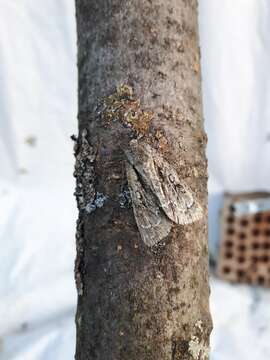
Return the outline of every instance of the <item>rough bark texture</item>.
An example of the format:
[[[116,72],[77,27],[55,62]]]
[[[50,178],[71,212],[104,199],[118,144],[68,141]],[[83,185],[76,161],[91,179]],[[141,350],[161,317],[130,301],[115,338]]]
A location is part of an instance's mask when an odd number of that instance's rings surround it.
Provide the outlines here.
[[[75,273],[78,292],[76,360],[119,360],[208,360],[208,349],[211,326],[208,304],[209,292],[208,275],[207,224],[207,163],[205,157],[205,147],[206,139],[202,125],[200,83],[199,53],[197,31],[197,4],[195,0],[76,0],[78,43],[79,95],[79,139],[74,137],[76,162],[75,175],[77,180],[76,193],[79,211],[77,226],[77,255]],[[152,147],[177,174],[186,185],[199,207],[203,209],[203,216],[186,225],[180,225],[167,218],[168,231],[163,231],[162,238],[156,245],[150,246],[143,242],[135,218],[127,180],[125,163],[132,139]],[[153,202],[158,201],[146,184],[143,194]],[[135,167],[132,171],[139,178],[140,174]]]

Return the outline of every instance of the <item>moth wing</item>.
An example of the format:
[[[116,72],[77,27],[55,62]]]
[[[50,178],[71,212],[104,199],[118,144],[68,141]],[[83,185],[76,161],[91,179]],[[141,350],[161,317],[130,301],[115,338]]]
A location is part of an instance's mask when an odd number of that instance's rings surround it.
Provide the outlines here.
[[[199,220],[202,217],[203,213],[201,206],[194,196],[189,186],[184,181],[180,179],[174,168],[166,161],[157,154],[153,158],[154,166],[159,177],[161,177],[163,181],[159,183],[153,181],[153,185],[156,189],[156,193],[164,211],[171,220],[178,224],[189,224]]]
[[[174,168],[163,158],[156,151],[152,151],[152,159],[148,167],[153,175],[151,177],[151,186],[157,197],[159,199],[160,205],[168,217],[175,223],[183,225],[192,223],[200,219],[203,213],[200,205],[198,201],[196,201],[190,188],[184,181],[180,179]]]
[[[128,156],[130,160],[143,179],[155,195],[158,200],[159,205],[171,221],[178,224],[183,225],[192,223],[200,219],[203,213],[199,202],[195,199],[191,190],[187,184],[182,180],[180,180],[178,175],[174,168],[153,148],[149,145],[145,143],[140,143],[132,141],[131,151]]]
[[[142,239],[144,243],[148,246],[152,246],[156,244],[165,238],[169,233],[172,225],[165,215],[160,209],[158,205],[157,200],[150,190],[146,191],[141,182],[136,172],[131,164],[126,163],[126,171],[132,202],[133,210],[136,222]]]

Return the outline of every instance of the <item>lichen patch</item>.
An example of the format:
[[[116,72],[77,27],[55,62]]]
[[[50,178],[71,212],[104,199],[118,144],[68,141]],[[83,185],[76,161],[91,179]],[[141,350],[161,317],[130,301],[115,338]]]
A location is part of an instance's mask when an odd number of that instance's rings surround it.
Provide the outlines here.
[[[189,352],[193,358],[195,360],[204,360],[208,359],[209,353],[209,351],[208,346],[207,346],[202,342],[201,342],[199,338],[195,336],[193,336],[189,342]]]
[[[196,360],[207,360],[209,356],[209,348],[208,344],[205,343],[204,336],[203,322],[199,319],[195,324],[195,333],[191,338],[189,342],[189,352],[193,359]]]
[[[127,188],[127,190],[124,190],[119,194],[118,199],[120,207],[120,208],[124,209],[125,208],[129,208],[131,205],[131,197],[130,192]]]
[[[89,214],[96,210],[96,209],[101,208],[103,207],[105,203],[108,198],[108,196],[101,193],[97,192],[95,196],[95,198],[92,202],[88,203],[85,207],[86,212]]]
[[[94,173],[94,163],[96,156],[94,149],[87,139],[87,131],[85,128],[81,134],[81,138],[79,139],[74,135],[71,137],[74,142],[75,167],[74,176],[76,179],[76,183],[75,194],[77,202],[77,206],[80,214],[85,213],[87,206],[95,201],[96,197],[94,185],[95,174]],[[77,222],[76,235],[76,245],[77,255],[75,263],[75,279],[77,291],[79,296],[83,296],[83,285],[84,263],[84,229],[82,217],[83,216],[79,215],[79,218]],[[95,206],[99,205],[99,201],[96,205]]]
[[[75,166],[74,176],[76,179],[76,186],[75,193],[77,204],[79,210],[85,210],[88,204],[92,203],[94,201],[95,197],[94,180],[95,176],[94,171],[94,163],[96,156],[94,149],[90,144],[87,139],[87,131],[85,128],[82,132],[80,143],[74,136],[73,138],[75,144],[74,148],[76,161]]]

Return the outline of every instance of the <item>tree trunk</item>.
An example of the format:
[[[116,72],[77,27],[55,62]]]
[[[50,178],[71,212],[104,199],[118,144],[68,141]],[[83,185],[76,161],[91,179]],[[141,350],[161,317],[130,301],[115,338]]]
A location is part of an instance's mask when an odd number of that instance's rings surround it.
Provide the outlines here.
[[[76,0],[78,43],[79,95],[79,137],[75,139],[75,157],[76,196],[79,210],[77,226],[77,253],[75,275],[78,292],[76,360],[119,360],[204,360],[208,358],[211,323],[208,305],[209,298],[207,232],[207,163],[205,157],[206,136],[202,127],[199,56],[197,29],[197,4],[195,0]]]

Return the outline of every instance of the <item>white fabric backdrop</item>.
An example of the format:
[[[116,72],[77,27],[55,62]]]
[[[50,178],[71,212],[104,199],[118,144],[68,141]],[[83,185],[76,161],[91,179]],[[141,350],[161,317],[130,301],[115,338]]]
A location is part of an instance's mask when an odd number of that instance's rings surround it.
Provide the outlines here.
[[[215,252],[218,236],[218,212],[222,202],[222,191],[250,191],[270,189],[270,76],[270,31],[270,2],[266,0],[200,0],[199,12],[202,61],[203,96],[205,125],[209,140],[208,147],[209,171],[209,239],[211,252]],[[261,289],[253,289],[246,286],[233,286],[212,278],[211,287],[211,307],[214,324],[214,330],[212,336],[212,347],[211,360],[266,360],[270,358],[270,316],[269,303],[270,291]]]
[[[75,14],[73,1],[61,0],[19,0],[9,1],[0,0],[0,48],[1,54],[0,77],[1,81],[0,112],[0,272],[0,360],[73,360],[75,343],[74,313],[76,302],[76,295],[73,278],[73,265],[75,254],[74,230],[77,213],[73,196],[74,182],[72,177],[73,167],[72,144],[69,138],[76,130],[77,95]],[[266,0],[200,0],[200,30],[205,124],[209,139],[208,152],[210,177],[209,182],[210,248],[214,250],[217,239],[217,216],[223,190],[246,190],[269,189],[270,109],[270,72],[269,68],[270,52],[270,3]],[[212,292],[211,303],[215,328],[212,338],[212,360],[267,360],[270,354],[269,335],[269,293],[259,289],[255,291],[245,286],[234,286],[212,279]]]
[[[0,334],[1,338],[0,359],[24,360],[73,359],[75,339],[74,314],[76,299],[73,277],[73,266],[75,255],[74,235],[77,212],[72,194],[74,189],[73,172],[73,146],[70,136],[77,129],[76,118],[77,107],[76,100],[76,42],[74,6],[73,1],[59,0],[32,0],[8,1],[0,0],[0,44],[1,54],[0,77],[1,81],[0,114],[0,275]]]

